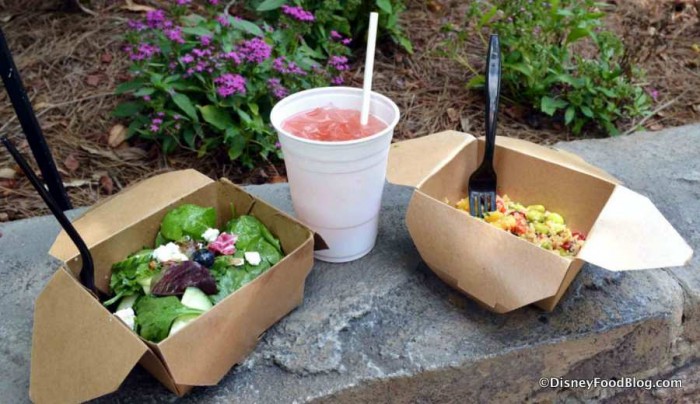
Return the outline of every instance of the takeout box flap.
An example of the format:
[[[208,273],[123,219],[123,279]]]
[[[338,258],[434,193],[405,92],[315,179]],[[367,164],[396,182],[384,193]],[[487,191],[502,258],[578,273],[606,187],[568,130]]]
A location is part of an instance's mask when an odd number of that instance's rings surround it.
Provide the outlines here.
[[[387,169],[387,181],[394,184],[416,187],[425,179],[451,159],[468,144],[476,140],[472,135],[456,131],[446,131],[392,144],[390,148]]]
[[[99,303],[75,278],[65,267],[60,267],[36,300],[32,341],[31,366],[29,395],[33,402],[83,402],[116,391],[128,374],[148,350],[147,346],[124,324]]]
[[[89,248],[100,243],[121,230],[137,223],[143,218],[159,210],[213,182],[209,177],[193,169],[187,169],[160,174],[137,183],[125,189],[108,200],[93,207],[72,223]],[[51,248],[49,254],[64,262],[70,260],[79,255],[78,250],[65,232],[61,231]]]
[[[619,271],[683,266],[692,258],[693,250],[682,237],[648,198],[620,185],[617,185],[593,226],[584,245],[579,253],[578,258],[612,271]]]
[[[619,180],[605,171],[585,161],[584,159],[577,155],[563,150],[537,144],[523,140],[509,137],[498,136],[496,142],[498,146],[522,153],[532,157],[547,161],[612,183],[618,184]],[[479,142],[485,142],[485,137],[479,137]]]

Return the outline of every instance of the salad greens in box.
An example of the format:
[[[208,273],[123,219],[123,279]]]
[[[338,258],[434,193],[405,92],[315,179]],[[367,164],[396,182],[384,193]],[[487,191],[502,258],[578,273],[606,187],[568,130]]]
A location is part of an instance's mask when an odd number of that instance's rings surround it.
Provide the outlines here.
[[[110,287],[114,296],[103,304],[115,307],[114,314],[145,339],[154,342],[159,342],[176,332],[234,292],[266,271],[282,259],[284,255],[279,241],[261,221],[250,215],[243,215],[231,220],[220,230],[216,228],[217,218],[215,208],[184,204],[168,212],[162,220],[153,248],[144,248],[112,266]]]

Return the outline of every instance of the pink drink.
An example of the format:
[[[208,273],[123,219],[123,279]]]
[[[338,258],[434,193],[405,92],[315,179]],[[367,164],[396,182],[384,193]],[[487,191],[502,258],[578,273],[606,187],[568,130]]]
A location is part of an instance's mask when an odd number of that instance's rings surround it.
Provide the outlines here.
[[[282,124],[282,128],[296,136],[312,140],[329,141],[343,141],[359,139],[376,134],[386,128],[388,125],[373,115],[369,116],[368,124],[363,126],[360,122],[360,111],[351,109],[342,109],[329,105],[298,113],[285,120]]]

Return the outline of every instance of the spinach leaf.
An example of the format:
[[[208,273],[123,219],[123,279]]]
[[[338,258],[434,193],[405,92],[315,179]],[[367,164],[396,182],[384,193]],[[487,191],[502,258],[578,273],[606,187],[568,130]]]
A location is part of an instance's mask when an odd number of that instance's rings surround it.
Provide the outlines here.
[[[154,297],[149,295],[143,297],[137,301],[134,307],[136,314],[136,322],[139,334],[145,339],[156,343],[161,341],[167,337],[171,326],[176,318],[183,315],[200,314],[204,311],[187,307],[181,304],[176,296],[160,297]]]
[[[144,249],[133,254],[124,260],[116,263],[112,267],[112,272],[110,280],[110,287],[115,296],[104,303],[105,306],[109,306],[117,301],[122,297],[140,293],[143,291],[141,282],[159,273],[161,269],[160,264],[153,268],[150,265],[153,250],[149,249]]]
[[[165,239],[173,241],[178,241],[182,240],[184,236],[188,236],[194,240],[203,240],[202,235],[208,228],[212,228],[216,226],[216,212],[214,208],[207,208],[189,204],[184,204],[168,212],[161,223],[160,234]]]
[[[225,227],[225,231],[229,233],[236,234],[238,238],[236,245],[237,250],[247,252],[252,252],[256,251],[260,253],[262,260],[267,262],[271,266],[282,260],[283,254],[279,240],[275,238],[266,226],[255,217],[248,215],[244,215],[228,222]]]
[[[216,261],[211,271],[217,281],[218,293],[209,296],[212,303],[217,304],[229,295],[242,287],[246,284],[252,281],[272,266],[266,261],[261,261],[260,265],[254,266],[247,264],[240,266],[224,266],[224,264],[220,264],[219,268],[216,268]]]

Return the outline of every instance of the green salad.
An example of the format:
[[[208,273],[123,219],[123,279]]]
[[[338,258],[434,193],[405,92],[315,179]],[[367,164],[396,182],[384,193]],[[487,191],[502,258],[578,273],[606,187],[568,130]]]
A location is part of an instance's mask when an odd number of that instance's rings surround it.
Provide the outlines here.
[[[243,215],[231,220],[221,229],[216,228],[217,218],[215,209],[190,204],[186,204],[169,211],[163,219],[153,247],[140,250],[112,266],[110,288],[114,296],[105,302],[105,306],[114,307],[114,314],[145,339],[154,342],[159,342],[178,331],[232,293],[257,277],[282,259],[284,255],[279,241],[262,222],[253,216]]]

